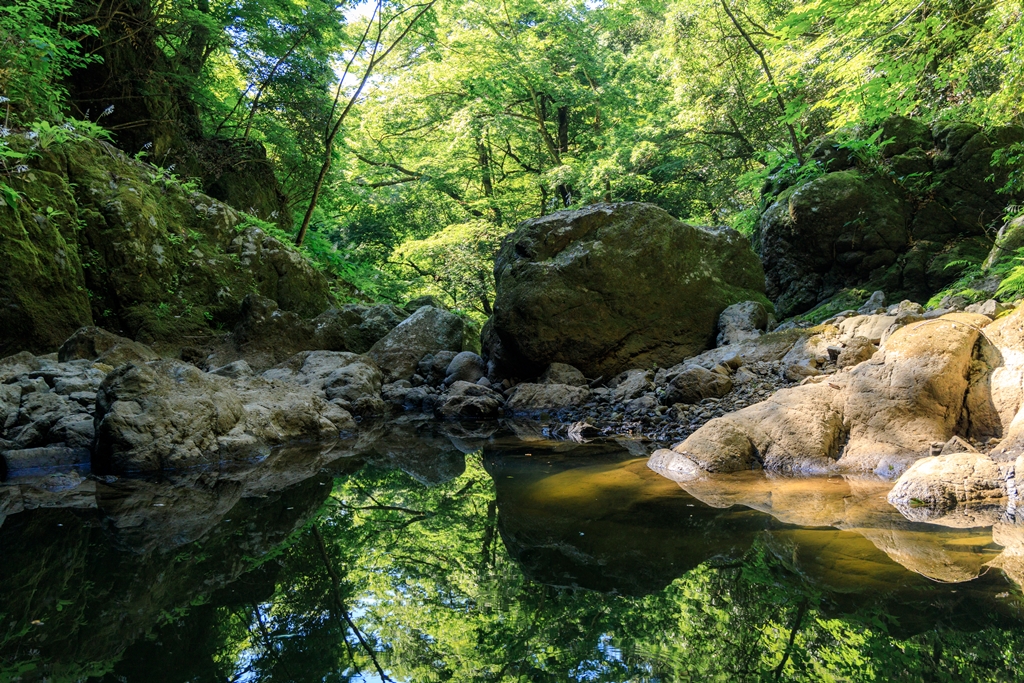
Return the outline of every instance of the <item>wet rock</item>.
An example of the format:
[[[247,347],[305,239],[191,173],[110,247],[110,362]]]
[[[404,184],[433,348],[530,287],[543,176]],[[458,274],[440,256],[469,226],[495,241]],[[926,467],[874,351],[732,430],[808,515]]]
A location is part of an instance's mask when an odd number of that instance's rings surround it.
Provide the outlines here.
[[[543,384],[564,384],[572,386],[586,386],[588,383],[582,372],[570,365],[562,363],[551,363],[541,376],[539,381]]]
[[[500,394],[486,387],[466,381],[457,380],[439,397],[436,409],[441,416],[448,418],[494,418],[500,414],[505,401]]]
[[[578,210],[559,212],[525,222],[504,240],[495,262],[496,292],[492,325],[510,365],[538,373],[554,361],[572,365],[589,377],[610,377],[630,367],[671,366],[713,345],[718,317],[725,307],[737,301],[759,299],[763,285],[761,267],[742,235],[724,228],[703,228],[683,224],[661,209],[646,203],[594,204]]]
[[[726,307],[719,317],[717,343],[719,347],[759,338],[767,328],[769,321],[768,309],[761,303],[757,301],[745,301]]]
[[[89,448],[60,446],[49,446],[35,448],[0,451],[0,457],[5,463],[8,476],[16,475],[19,471],[30,470],[41,470],[80,465],[85,465],[89,463],[91,454]]]
[[[420,361],[424,356],[444,350],[458,352],[462,350],[464,323],[457,316],[441,309],[423,306],[372,346],[368,354],[381,369],[387,382],[392,382],[399,379],[409,379],[415,372]]]
[[[470,351],[464,351],[454,356],[445,370],[444,384],[450,385],[460,381],[473,383],[486,376],[486,364],[479,355]]]

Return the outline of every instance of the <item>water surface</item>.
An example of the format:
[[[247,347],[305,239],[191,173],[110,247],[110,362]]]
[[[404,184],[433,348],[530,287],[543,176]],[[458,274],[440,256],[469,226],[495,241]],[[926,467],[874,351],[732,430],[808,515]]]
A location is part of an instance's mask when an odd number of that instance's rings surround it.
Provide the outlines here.
[[[254,467],[179,474],[169,480],[88,480],[82,484],[23,482],[0,496],[21,496],[23,511],[8,514],[0,526],[0,681],[381,681],[456,681],[1019,680],[1024,639],[1020,580],[1024,539],[1011,524],[961,530],[910,522],[884,502],[889,485],[874,479],[771,479],[752,473],[682,486],[649,471],[638,444],[612,441],[586,444],[548,441],[536,433],[487,430],[445,435],[423,427],[385,430],[358,443],[286,449]]]

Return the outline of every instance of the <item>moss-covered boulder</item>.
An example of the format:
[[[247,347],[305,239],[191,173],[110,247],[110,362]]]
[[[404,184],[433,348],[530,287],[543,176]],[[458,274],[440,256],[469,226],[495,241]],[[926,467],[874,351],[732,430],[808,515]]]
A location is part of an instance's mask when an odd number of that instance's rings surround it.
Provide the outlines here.
[[[992,163],[994,151],[1024,139],[1024,128],[1010,126],[988,129],[964,122],[943,123],[930,128],[917,121],[896,117],[884,122],[880,130],[880,159],[873,162],[858,160],[840,170],[816,160],[822,175],[794,184],[791,175],[772,180],[764,186],[769,203],[756,228],[755,241],[765,268],[767,292],[782,317],[806,312],[822,301],[851,288],[885,291],[890,299],[924,300],[957,278],[962,268],[945,268],[951,262],[983,260],[1007,205],[1016,199],[998,191],[1006,182],[1006,170]]]
[[[746,238],[731,229],[698,227],[682,223],[658,207],[643,203],[595,204],[579,210],[561,212],[524,222],[504,240],[495,262],[496,295],[492,329],[486,334],[489,355],[502,355],[506,373],[536,376],[553,362],[570,364],[591,378],[610,377],[630,367],[658,365],[667,367],[714,345],[718,315],[730,304],[750,300],[765,301],[763,271]]]
[[[106,143],[78,141],[45,149],[35,148],[30,170],[11,179],[11,185],[22,196],[13,206],[0,207],[0,237],[3,241],[4,281],[0,355],[25,350],[41,353],[52,351],[78,327],[94,324],[144,342],[181,341],[185,336],[209,334],[212,328],[230,326],[239,320],[241,300],[250,292],[274,299],[281,308],[309,319],[325,310],[332,302],[328,281],[296,250],[269,234],[272,228],[178,182],[159,169],[131,158]]]

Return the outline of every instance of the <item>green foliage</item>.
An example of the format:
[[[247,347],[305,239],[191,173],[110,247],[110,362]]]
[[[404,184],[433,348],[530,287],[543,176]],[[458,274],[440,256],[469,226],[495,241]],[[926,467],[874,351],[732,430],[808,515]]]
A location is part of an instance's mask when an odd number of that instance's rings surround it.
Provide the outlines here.
[[[76,21],[75,3],[71,0],[6,0],[0,3],[0,105],[6,110],[3,127],[24,124],[37,119],[58,120],[64,113],[66,89],[65,80],[74,68],[83,66],[96,59],[82,53],[79,41],[83,37],[97,34],[96,27]]]

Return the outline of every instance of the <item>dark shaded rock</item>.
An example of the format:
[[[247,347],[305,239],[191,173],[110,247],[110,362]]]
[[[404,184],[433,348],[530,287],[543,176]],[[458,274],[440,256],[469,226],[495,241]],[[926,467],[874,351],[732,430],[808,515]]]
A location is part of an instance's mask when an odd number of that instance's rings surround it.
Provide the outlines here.
[[[470,351],[464,351],[454,356],[445,371],[445,383],[450,385],[460,381],[473,383],[486,376],[486,364],[480,356]]]
[[[447,369],[457,355],[454,351],[443,350],[433,354],[428,354],[421,359],[417,365],[416,373],[413,377],[413,384],[425,384],[434,387],[441,386],[447,374]]]
[[[552,363],[540,377],[540,383],[547,384],[564,384],[572,386],[586,386],[588,383],[582,372],[570,365],[562,363]]]
[[[745,238],[728,228],[704,228],[683,224],[658,207],[641,203],[597,204],[573,211],[564,211],[524,222],[503,243],[495,262],[496,296],[492,325],[502,344],[502,351],[511,367],[537,375],[552,362],[571,364],[590,377],[611,376],[631,366],[659,365],[670,366],[713,345],[717,317],[725,307],[738,301],[758,299],[762,290],[762,271]]]
[[[767,292],[781,318],[805,312],[822,302],[853,289],[883,289],[893,298],[924,300],[956,279],[962,269],[946,267],[960,261],[982,263],[992,246],[984,231],[1002,216],[1006,206],[1020,199],[997,192],[1006,182],[1006,169],[992,164],[993,153],[1013,140],[1024,139],[1024,130],[1015,128],[984,130],[970,123],[945,123],[930,131],[917,121],[895,118],[886,121],[880,134],[883,140],[892,139],[882,150],[886,159],[881,172],[859,165],[828,173],[788,189],[773,185],[766,186],[771,203],[759,219],[755,241],[765,267]]]
[[[465,381],[455,381],[439,399],[436,409],[441,416],[449,418],[493,418],[499,416],[505,400],[501,395],[489,388]]]
[[[137,361],[144,362],[160,358],[152,349],[140,343],[113,334],[95,326],[87,326],[79,329],[62,344],[58,352],[58,361],[65,362],[80,359],[101,362],[111,366],[116,366],[129,361]]]

